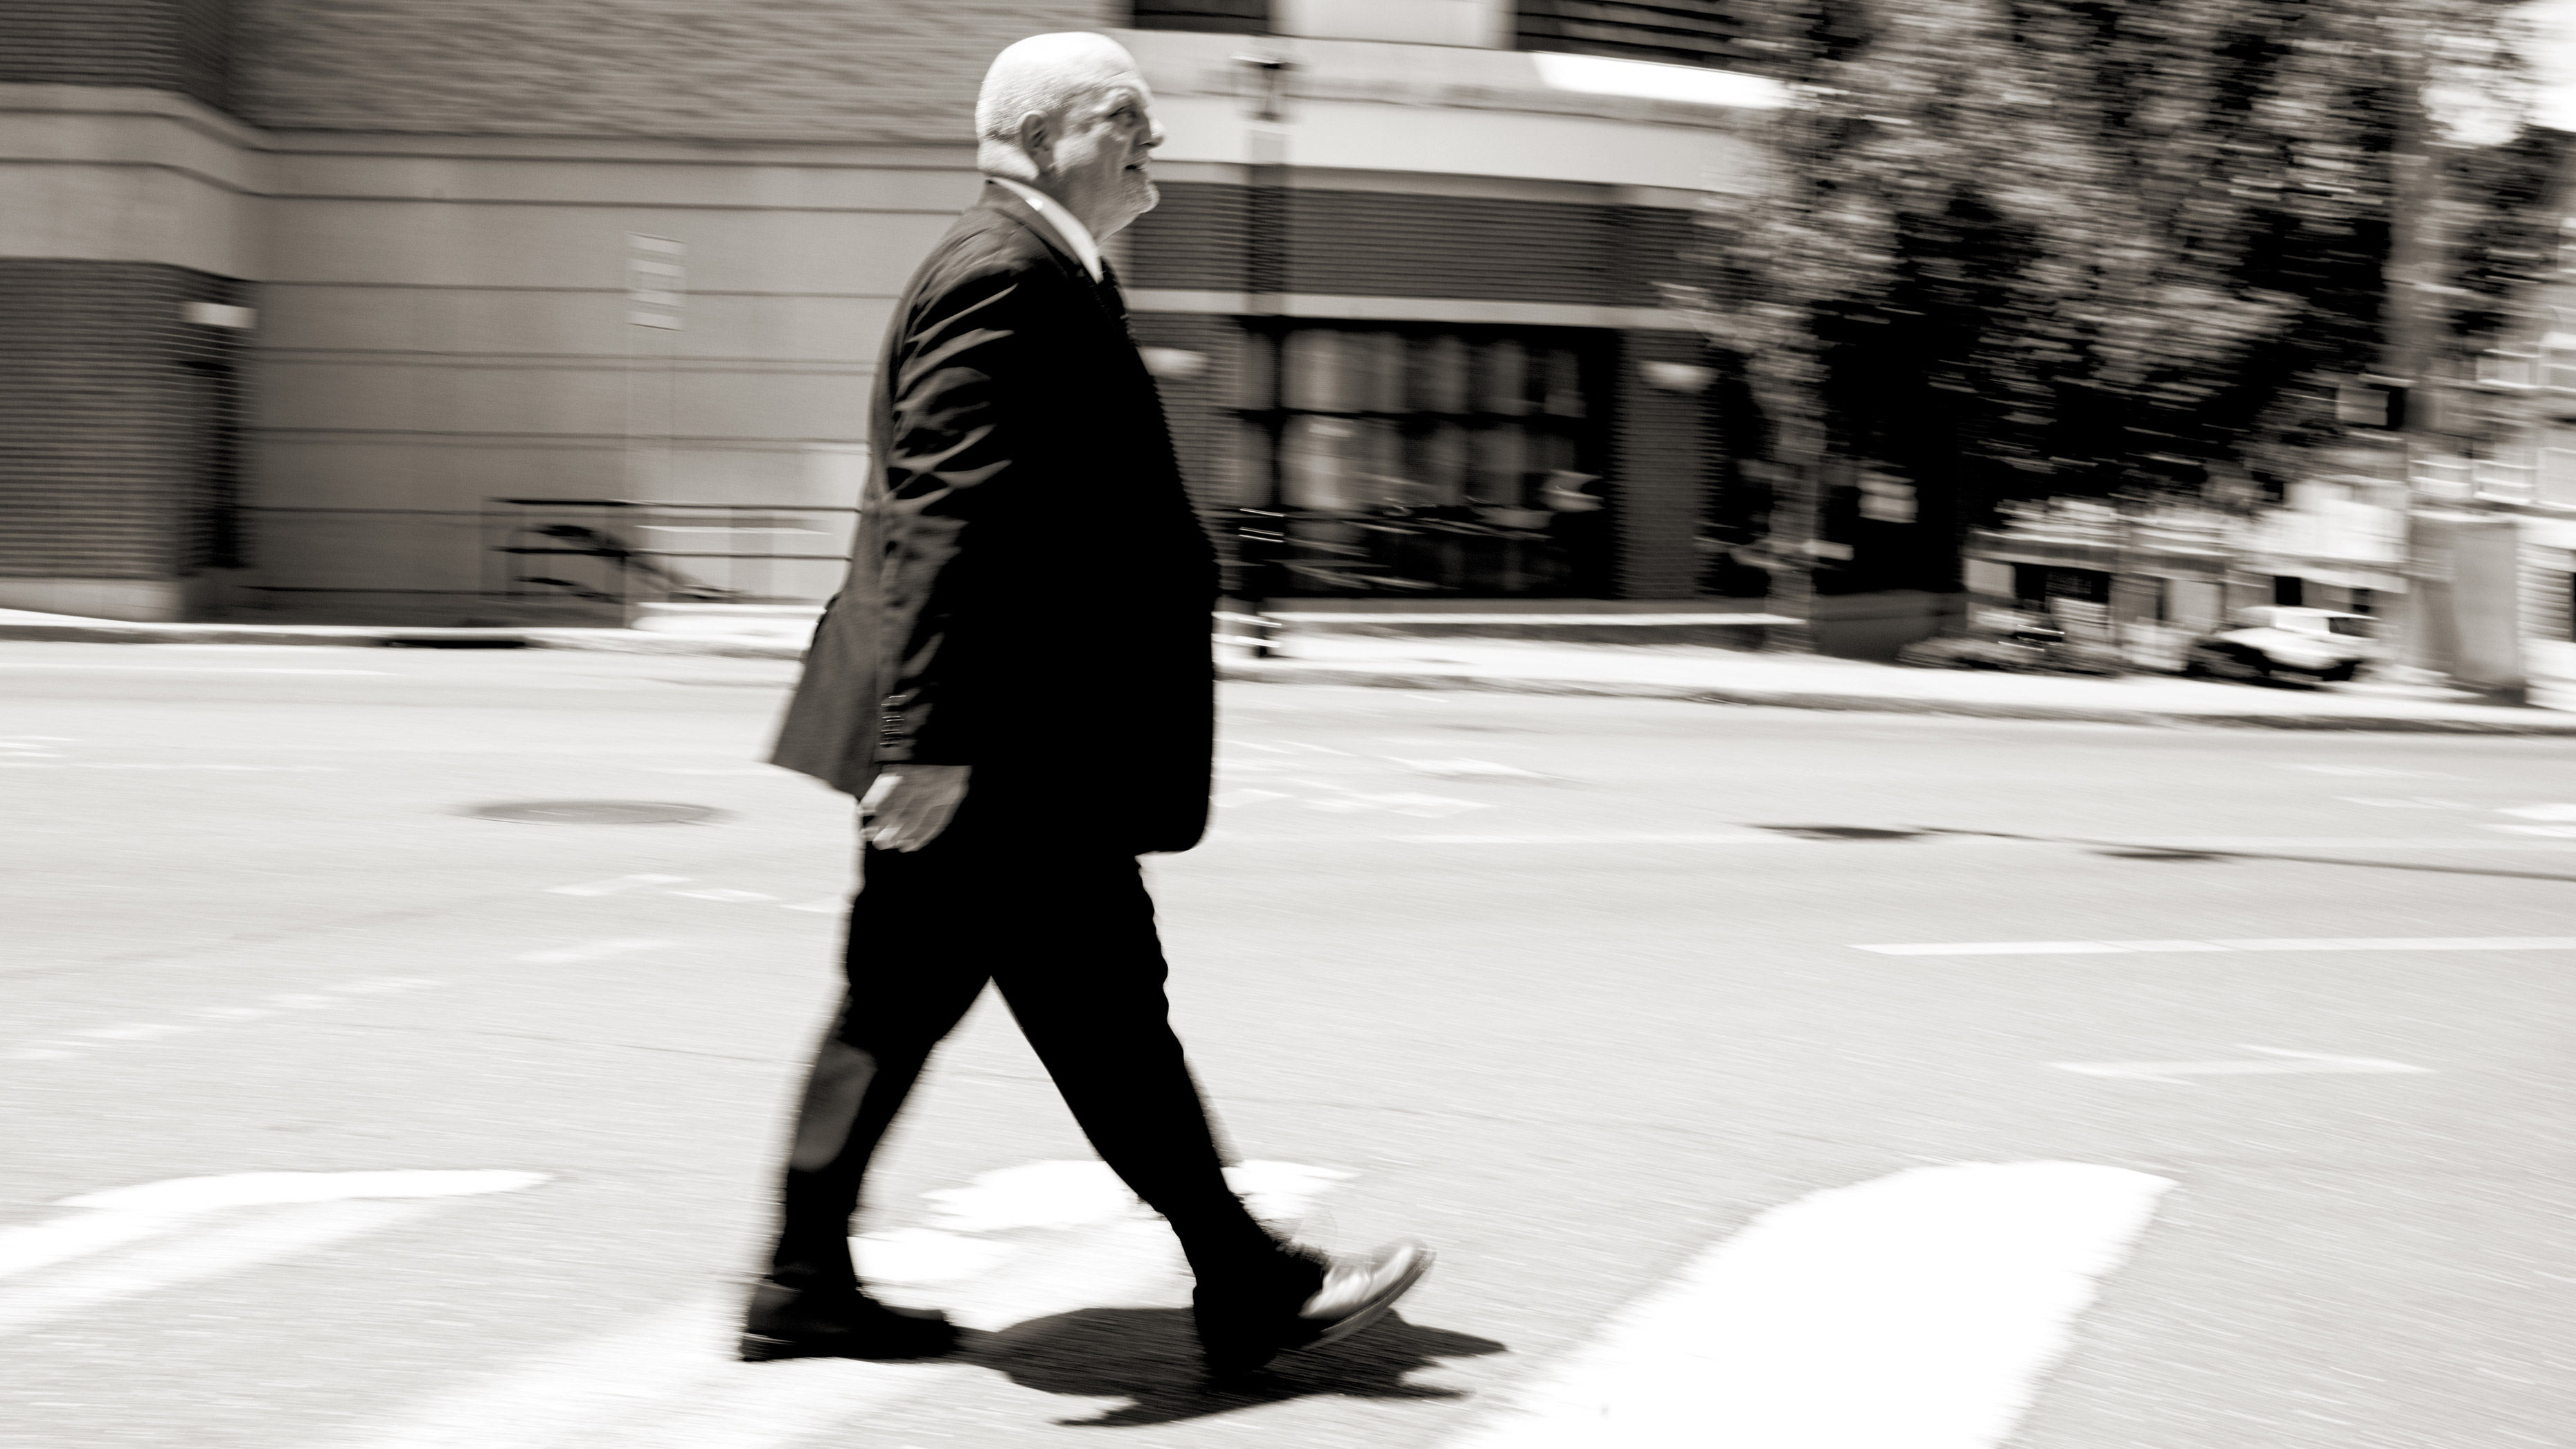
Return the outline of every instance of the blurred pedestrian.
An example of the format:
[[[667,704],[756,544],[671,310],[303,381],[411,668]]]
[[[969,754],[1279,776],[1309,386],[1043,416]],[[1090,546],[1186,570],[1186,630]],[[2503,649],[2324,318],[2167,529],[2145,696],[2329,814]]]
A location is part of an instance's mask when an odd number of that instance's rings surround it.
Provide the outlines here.
[[[848,1241],[868,1162],[933,1049],[992,980],[1102,1158],[1175,1229],[1196,1278],[1195,1321],[1212,1375],[1248,1372],[1281,1351],[1342,1336],[1376,1321],[1428,1266],[1428,1251],[1407,1242],[1344,1260],[1284,1241],[1254,1219],[1226,1182],[1214,1133],[1167,1016],[1166,971],[1136,856],[1191,848],[1206,828],[1213,739],[1213,553],[1185,495],[1159,400],[1127,328],[1121,291],[1098,246],[1158,202],[1146,165],[1162,137],[1134,60],[1106,37],[1074,32],[1021,40],[992,62],[976,110],[984,194],[933,249],[898,305],[876,382],[873,468],[851,574],[824,614],[774,758],[862,798],[863,880],[849,919],[846,998],[814,1062],[793,1134],[774,1256],[748,1307],[743,1357],[920,1357],[948,1352],[956,1334],[943,1317],[882,1306],[857,1281]]]

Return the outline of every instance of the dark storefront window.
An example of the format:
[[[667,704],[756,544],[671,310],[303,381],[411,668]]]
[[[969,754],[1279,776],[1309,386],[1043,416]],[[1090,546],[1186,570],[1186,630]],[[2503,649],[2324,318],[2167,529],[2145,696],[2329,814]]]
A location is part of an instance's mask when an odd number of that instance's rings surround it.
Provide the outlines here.
[[[1610,514],[1597,480],[1605,470],[1600,412],[1602,345],[1598,334],[1562,329],[1433,328],[1332,324],[1257,331],[1251,335],[1237,403],[1248,515],[1246,559],[1263,576],[1251,582],[1257,592],[1290,595],[1594,595],[1608,592]]]
[[[1269,0],[1136,0],[1131,9],[1132,28],[1242,34],[1268,34],[1271,29]]]
[[[1725,69],[1744,63],[1739,0],[1517,0],[1515,7],[1516,45],[1521,50],[1583,54]]]

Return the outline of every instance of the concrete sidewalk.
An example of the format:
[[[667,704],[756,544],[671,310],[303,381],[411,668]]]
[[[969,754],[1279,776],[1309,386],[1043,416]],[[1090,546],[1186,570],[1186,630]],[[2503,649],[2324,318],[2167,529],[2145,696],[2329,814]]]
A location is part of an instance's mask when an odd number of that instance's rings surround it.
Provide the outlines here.
[[[1663,698],[1717,704],[2139,724],[2436,733],[2489,733],[2576,736],[2576,689],[2538,688],[2539,707],[2499,707],[2443,687],[2368,680],[2321,688],[2266,687],[2148,675],[2096,678],[1908,668],[1865,661],[1690,647],[1577,647],[1512,641],[1291,636],[1274,659],[1228,662],[1225,677],[1247,680]]]
[[[534,647],[608,652],[797,659],[804,654],[804,639],[774,632],[721,635],[651,632],[634,629],[525,627],[460,628],[358,625],[198,623],[143,623],[0,609],[0,640],[138,644],[175,643],[447,648]]]
[[[1713,704],[2153,725],[2394,732],[2576,736],[2576,680],[2545,682],[2533,708],[2497,707],[2436,686],[2372,681],[2316,689],[2272,688],[2144,675],[2105,679],[1904,668],[1861,661],[1683,645],[1591,645],[1503,640],[1290,634],[1278,644],[1278,657],[1255,660],[1230,647],[1220,665],[1221,677],[1237,681],[1654,698]],[[804,646],[794,638],[612,629],[455,629],[353,626],[132,623],[0,610],[0,640],[149,644],[220,643],[441,648],[524,647],[629,653],[798,659]]]

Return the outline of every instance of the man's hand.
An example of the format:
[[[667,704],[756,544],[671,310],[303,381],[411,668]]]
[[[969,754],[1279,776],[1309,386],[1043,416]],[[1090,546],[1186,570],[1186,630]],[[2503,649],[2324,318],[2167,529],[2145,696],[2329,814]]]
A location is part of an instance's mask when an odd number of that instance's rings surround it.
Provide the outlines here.
[[[932,842],[947,827],[967,789],[971,766],[906,762],[885,765],[860,806],[862,840],[880,849],[913,852]]]

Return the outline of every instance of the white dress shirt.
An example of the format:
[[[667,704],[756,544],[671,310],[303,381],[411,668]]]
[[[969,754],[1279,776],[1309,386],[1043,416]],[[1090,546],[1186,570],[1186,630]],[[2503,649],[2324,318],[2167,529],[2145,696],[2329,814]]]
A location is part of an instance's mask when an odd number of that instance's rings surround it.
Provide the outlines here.
[[[1061,204],[1029,185],[1014,179],[998,176],[988,176],[991,180],[1008,188],[1023,199],[1057,230],[1060,237],[1069,245],[1096,283],[1104,278],[1103,265],[1097,243],[1087,228]]]

